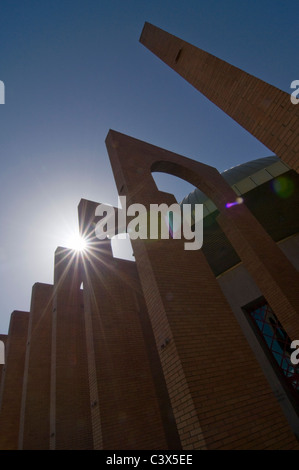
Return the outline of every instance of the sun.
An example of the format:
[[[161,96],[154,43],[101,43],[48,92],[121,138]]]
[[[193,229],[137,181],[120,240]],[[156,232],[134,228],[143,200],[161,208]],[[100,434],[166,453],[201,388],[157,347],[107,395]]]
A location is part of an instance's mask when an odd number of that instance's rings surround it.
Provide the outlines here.
[[[67,244],[69,248],[78,252],[83,252],[87,247],[87,243],[85,239],[81,236],[79,234],[75,234],[75,233],[70,236]]]

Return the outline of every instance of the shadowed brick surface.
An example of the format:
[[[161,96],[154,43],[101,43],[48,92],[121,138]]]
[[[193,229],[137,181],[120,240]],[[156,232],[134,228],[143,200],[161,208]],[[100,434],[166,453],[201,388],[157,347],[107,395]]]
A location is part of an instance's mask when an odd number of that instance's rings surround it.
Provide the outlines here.
[[[14,450],[18,449],[18,441],[20,420],[21,402],[24,373],[25,358],[29,319],[29,312],[14,311],[11,316],[7,342],[6,345],[6,359],[5,370],[2,377],[2,384],[0,392],[0,449],[10,450]]]
[[[50,390],[51,356],[52,316],[53,294],[53,286],[47,284],[37,283],[33,286],[32,293],[27,348],[24,379],[19,447],[22,449],[29,449],[40,450],[49,449],[50,437]]]
[[[157,189],[150,171],[157,171],[169,173],[184,179],[200,189],[214,202],[220,213],[217,220],[228,239],[259,287],[291,338],[299,338],[299,295],[298,291],[299,279],[298,272],[281,251],[248,209],[245,204],[237,205],[227,210],[226,202],[235,200],[236,196],[234,192],[215,168],[187,158],[117,132],[110,130],[107,137],[106,142],[118,190],[120,195],[127,195],[128,203],[135,202],[143,203],[147,207],[152,203],[164,201],[155,199]]]
[[[71,250],[63,248],[57,248],[55,255],[55,273],[54,278],[55,294],[53,308],[53,334],[52,347],[55,352],[55,358],[52,354],[52,386],[55,391],[52,396],[51,407],[52,420],[55,420],[55,429],[51,427],[51,448],[60,449],[88,450],[93,448],[90,412],[87,362],[83,297],[83,293],[80,289],[81,280],[79,267],[80,255]]]
[[[90,252],[85,258],[83,265],[85,315],[89,319],[85,322],[90,325],[87,343],[89,354],[89,379],[92,399],[93,429],[96,448],[109,449],[159,449],[168,448],[168,443],[176,448],[180,446],[175,431],[171,430],[168,417],[168,423],[163,423],[158,398],[166,394],[163,386],[156,392],[142,331],[140,287],[136,274],[135,265],[129,261],[113,259],[110,243],[105,241],[92,246]],[[168,406],[169,416],[172,410],[164,397],[164,405]],[[82,231],[87,224],[82,222],[82,212],[80,225]],[[95,217],[92,209],[91,218]],[[159,380],[163,380],[160,373]]]
[[[154,241],[132,240],[138,270],[152,325],[175,417],[183,448],[211,449],[220,448],[298,448],[297,443],[279,406],[248,344],[201,251],[197,252],[184,251],[182,240],[166,240]],[[231,190],[215,169],[199,164],[167,151],[110,130],[106,142],[119,193],[128,197],[128,203],[142,203],[149,209],[150,203],[174,203],[174,197],[158,191],[151,176],[151,170],[168,171],[192,182],[196,180],[223,212]],[[256,221],[243,209],[236,231],[242,228],[247,243],[243,221],[248,216],[253,232]],[[269,252],[276,249],[261,228],[257,227],[257,231],[261,230],[260,236],[269,242]],[[230,214],[228,220],[236,220]]]

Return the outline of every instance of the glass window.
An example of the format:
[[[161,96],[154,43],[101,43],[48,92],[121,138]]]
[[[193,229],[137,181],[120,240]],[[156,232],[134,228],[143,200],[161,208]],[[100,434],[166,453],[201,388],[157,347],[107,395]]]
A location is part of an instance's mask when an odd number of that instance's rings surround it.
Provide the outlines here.
[[[259,337],[264,345],[270,353],[272,358],[280,375],[297,400],[299,401],[299,365],[293,365],[290,359],[290,357],[293,351],[290,347],[292,341],[284,330],[275,314],[264,298],[260,298],[242,308],[249,317]]]

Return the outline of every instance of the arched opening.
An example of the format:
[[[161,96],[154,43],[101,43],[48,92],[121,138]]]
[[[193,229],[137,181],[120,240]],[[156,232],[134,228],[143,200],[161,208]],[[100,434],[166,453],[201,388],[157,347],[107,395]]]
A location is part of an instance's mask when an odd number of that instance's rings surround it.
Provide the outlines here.
[[[202,250],[215,276],[217,276],[239,263],[240,259],[227,237],[217,222],[217,218],[219,211],[214,203],[202,190],[190,183],[191,173],[179,165],[175,165],[168,162],[156,162],[152,167],[152,176],[159,190],[173,194],[180,204],[191,204],[192,210],[195,204],[203,204],[203,241]],[[219,174],[219,178],[223,177]],[[186,179],[182,179],[184,175]],[[213,169],[217,173],[217,170]]]
[[[156,184],[159,191],[167,192],[168,193],[173,194],[179,204],[189,193],[195,190],[195,186],[179,177],[175,176],[172,174],[164,173],[156,171],[152,171],[152,176]]]
[[[246,271],[242,279],[236,269],[227,273],[220,286],[220,279],[215,280],[202,252],[185,254],[182,249],[182,244],[177,242],[154,244],[133,242],[139,272],[150,315],[157,344],[161,344],[161,337],[164,333],[164,328],[173,333],[173,338],[180,345],[187,344],[186,353],[183,349],[178,352],[185,360],[190,357],[189,340],[193,341],[194,333],[198,334],[198,340],[192,343],[202,361],[198,361],[198,365],[204,363],[207,356],[207,366],[212,362],[217,365],[217,371],[222,384],[227,381],[227,387],[232,386],[226,372],[220,365],[225,356],[214,355],[215,350],[210,349],[208,355],[202,355],[202,349],[196,349],[206,341],[205,349],[206,353],[216,332],[222,341],[224,332],[230,338],[226,352],[229,365],[235,364],[239,376],[240,384],[246,383],[251,390],[248,395],[251,406],[255,409],[255,388],[265,388],[264,396],[270,392],[263,381],[256,380],[256,384],[247,380],[248,371],[255,370],[256,363],[232,315],[232,310],[244,333],[252,332],[245,323],[245,316],[240,307],[247,304],[246,295],[251,300],[258,294],[264,296],[290,338],[296,338],[298,330],[298,318],[296,312],[298,304],[298,292],[293,283],[298,275],[262,227],[244,204],[235,204],[236,193],[215,168],[173,153],[114,131],[110,131],[106,141],[113,168],[117,168],[115,178],[120,194],[124,194],[135,203],[142,203],[148,207],[152,201],[172,203],[173,198],[158,192],[152,172],[167,173],[183,179],[203,192],[212,202],[218,212],[217,222],[242,260],[251,277],[253,282],[246,278]],[[236,387],[233,391],[234,397],[244,401],[243,389]],[[169,380],[167,384],[171,394],[176,389],[174,382]],[[243,350],[246,354],[231,354],[232,351]],[[170,285],[175,296],[168,294]],[[224,297],[230,298],[230,309]],[[187,383],[194,385],[193,378]],[[187,328],[182,328],[185,319]],[[204,373],[200,380],[206,379]],[[268,361],[266,367],[269,371]],[[252,291],[247,288],[248,284]]]
[[[298,280],[298,273],[271,238],[244,204],[235,204],[228,208],[227,204],[233,203],[236,199],[236,193],[216,169],[210,166],[114,131],[110,130],[106,139],[106,143],[112,166],[123,170],[115,172],[116,182],[120,192],[122,187],[126,195],[133,198],[137,197],[144,198],[135,202],[150,203],[151,196],[155,195],[155,186],[151,173],[156,172],[168,173],[187,181],[205,193],[215,205],[219,211],[217,221],[253,278],[275,313],[287,330],[290,337],[296,338],[298,334],[298,292],[296,284]]]

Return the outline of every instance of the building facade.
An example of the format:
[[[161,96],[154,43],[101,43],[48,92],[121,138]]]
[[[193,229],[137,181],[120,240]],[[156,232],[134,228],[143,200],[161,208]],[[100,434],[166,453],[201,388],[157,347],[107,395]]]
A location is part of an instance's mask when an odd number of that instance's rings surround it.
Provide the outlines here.
[[[113,258],[110,239],[99,240],[96,235],[96,201],[81,200],[78,209],[80,234],[87,240],[87,248],[82,254],[60,247],[55,251],[53,285],[37,283],[33,286],[30,312],[13,312],[8,335],[0,337],[5,343],[5,365],[0,366],[0,449],[156,449],[170,450],[183,449],[299,449],[299,371],[291,360],[291,341],[299,338],[298,249],[299,239],[298,206],[298,110],[288,104],[284,93],[147,23],[141,35],[141,42],[177,71],[278,155],[250,162],[222,174],[209,166],[112,130],[107,135],[106,144],[119,196],[126,196],[128,204],[139,203],[149,209],[150,204],[175,203],[175,196],[157,190],[152,172],[166,172],[185,179],[197,187],[182,203],[204,204],[203,249],[196,251],[184,251],[184,241],[179,239],[132,240],[135,262]],[[246,86],[246,99],[238,92]],[[211,76],[216,77],[211,87]]]

